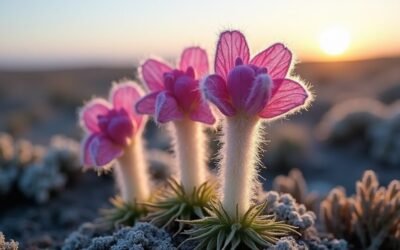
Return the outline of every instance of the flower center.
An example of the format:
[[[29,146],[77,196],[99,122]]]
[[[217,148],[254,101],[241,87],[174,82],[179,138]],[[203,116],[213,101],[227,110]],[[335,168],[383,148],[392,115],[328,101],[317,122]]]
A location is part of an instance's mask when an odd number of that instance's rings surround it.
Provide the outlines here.
[[[131,139],[134,134],[135,126],[134,122],[131,118],[126,110],[122,109],[117,110],[113,109],[105,115],[98,116],[99,127],[101,128],[102,133],[106,135],[110,139],[117,144],[122,146],[126,146],[131,143]]]
[[[170,92],[174,96],[182,111],[187,113],[192,111],[198,104],[200,100],[200,93],[198,89],[198,80],[195,79],[195,73],[192,67],[188,67],[186,72],[176,69],[170,72],[164,73],[164,83],[166,90]]]
[[[234,107],[240,110],[247,110],[249,106],[255,106],[248,102],[253,102],[257,101],[259,105],[257,109],[253,108],[251,113],[257,112],[259,108],[262,109],[262,105],[265,105],[269,100],[272,86],[272,82],[269,76],[266,68],[262,68],[251,64],[243,64],[242,58],[238,57],[235,62],[235,67],[231,69],[228,75],[227,84],[228,91],[231,97]]]

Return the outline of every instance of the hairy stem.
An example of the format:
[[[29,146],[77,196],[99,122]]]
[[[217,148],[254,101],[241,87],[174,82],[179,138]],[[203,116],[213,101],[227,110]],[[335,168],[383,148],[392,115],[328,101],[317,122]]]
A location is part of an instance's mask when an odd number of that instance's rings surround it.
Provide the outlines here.
[[[114,167],[118,185],[124,202],[145,201],[150,197],[150,192],[149,177],[147,171],[147,166],[143,149],[143,143],[140,135],[136,135],[133,139],[132,143],[126,148],[123,156],[118,159],[118,163],[115,169]]]
[[[199,186],[205,182],[206,176],[205,150],[204,147],[204,135],[201,124],[187,119],[174,122],[175,144],[175,152],[177,157],[180,174],[180,179],[185,191],[189,194],[191,194],[194,188]]]
[[[222,204],[230,216],[235,217],[236,215],[236,206],[238,208],[239,215],[242,215],[249,209],[251,201],[252,193],[257,182],[257,170],[258,128],[258,118],[252,117],[247,117],[243,115],[239,115],[232,117],[228,117],[224,125],[224,145],[222,149],[222,162],[220,172],[223,181],[222,188],[223,199]]]

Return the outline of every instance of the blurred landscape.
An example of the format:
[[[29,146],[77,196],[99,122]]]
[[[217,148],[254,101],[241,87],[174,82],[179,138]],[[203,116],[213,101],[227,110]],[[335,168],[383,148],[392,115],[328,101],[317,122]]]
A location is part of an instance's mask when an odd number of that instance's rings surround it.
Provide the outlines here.
[[[47,144],[51,135],[60,134],[79,140],[82,133],[77,121],[78,110],[84,102],[95,96],[105,97],[112,82],[126,78],[138,80],[136,68],[81,68],[60,70],[14,71],[0,71],[0,110],[1,114],[0,131],[6,132],[16,138],[28,139],[37,144]],[[336,104],[348,100],[359,98],[369,98],[378,100],[386,105],[391,105],[400,99],[400,57],[396,58],[374,59],[368,60],[344,62],[302,63],[296,65],[294,75],[298,75],[307,82],[311,83],[313,92],[316,96],[315,101],[307,112],[290,117],[288,121],[278,121],[271,124],[267,130],[266,140],[271,139],[279,128],[296,124],[307,130],[307,140],[314,144],[317,140],[317,127],[326,112]],[[353,181],[360,176],[363,170],[369,168],[376,168],[379,175],[379,163],[372,162],[365,157],[352,154],[349,158],[332,156],[340,166],[332,166],[333,172],[342,177],[348,179],[348,184],[344,181],[331,179],[330,163],[329,156],[317,163],[316,171],[323,171],[317,178],[321,181],[327,181],[333,184],[343,185],[351,190]],[[315,160],[323,153],[323,147],[313,145],[309,153]],[[269,179],[268,171],[275,173],[288,172],[288,170],[279,170],[280,166],[271,166],[267,164],[266,173]],[[384,183],[393,177],[393,172],[385,171],[381,177]],[[305,169],[305,174],[312,178],[317,177],[312,172]],[[400,168],[396,167],[393,171],[397,171],[395,176],[400,176]],[[268,160],[268,146],[264,157]],[[326,177],[323,173],[324,168],[329,173]],[[150,141],[149,144],[157,147],[156,143]],[[338,168],[346,172],[346,176],[342,176],[342,172]],[[343,150],[342,155],[350,152]],[[335,153],[329,149],[329,155]],[[149,125],[154,128],[154,124]]]
[[[321,121],[328,111],[338,103],[359,98],[369,98],[380,102],[387,107],[400,111],[396,103],[400,98],[400,58],[388,58],[346,62],[301,63],[296,66],[294,73],[312,85],[316,99],[308,111],[291,117],[287,120],[280,120],[267,125],[265,137],[267,143],[261,158],[264,166],[262,173],[263,183],[267,190],[271,190],[274,177],[287,173],[293,168],[299,168],[305,176],[309,190],[318,193],[322,198],[332,188],[339,185],[344,186],[349,193],[354,192],[354,184],[366,169],[373,169],[377,174],[382,185],[387,185],[389,181],[400,177],[400,166],[383,164],[368,157],[368,153],[354,149],[351,145],[331,146],[320,139],[318,133]],[[105,97],[112,82],[125,78],[137,79],[136,68],[81,68],[60,70],[20,71],[0,70],[0,131],[8,133],[16,139],[26,139],[35,144],[47,145],[53,135],[61,134],[79,141],[82,135],[77,120],[78,109],[93,96]],[[50,206],[43,204],[38,206],[34,202],[9,196],[5,198],[9,203],[1,204],[0,230],[10,237],[17,240],[28,249],[38,249],[42,247],[59,246],[68,234],[83,222],[92,220],[97,217],[98,209],[109,206],[106,200],[115,192],[113,183],[110,177],[98,177],[92,172],[84,174],[80,179],[69,184],[64,192],[55,195]],[[149,123],[146,134],[148,147],[170,152],[169,141],[163,130],[158,128],[154,123]],[[212,149],[209,166],[214,169],[217,161],[212,157],[218,148],[216,137],[218,133],[210,132]],[[64,214],[59,211],[69,211]]]

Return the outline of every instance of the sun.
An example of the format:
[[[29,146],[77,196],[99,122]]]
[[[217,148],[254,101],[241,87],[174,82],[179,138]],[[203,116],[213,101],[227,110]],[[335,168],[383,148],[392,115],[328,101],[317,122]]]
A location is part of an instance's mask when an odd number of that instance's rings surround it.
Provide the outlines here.
[[[333,27],[331,27],[325,30],[321,33],[319,43],[320,41],[320,47],[326,54],[331,55],[340,55],[344,53],[348,47],[350,43],[350,37],[349,33],[345,28],[337,26]]]

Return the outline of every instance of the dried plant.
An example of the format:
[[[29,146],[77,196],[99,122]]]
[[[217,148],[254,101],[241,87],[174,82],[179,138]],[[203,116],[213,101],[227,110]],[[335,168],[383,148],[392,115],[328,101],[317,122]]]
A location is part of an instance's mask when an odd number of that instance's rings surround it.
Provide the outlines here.
[[[298,169],[293,169],[289,172],[288,176],[280,175],[275,178],[273,182],[273,190],[274,190],[282,194],[287,193],[291,194],[294,199],[299,203],[304,204],[308,210],[316,211],[316,206],[318,202],[318,195],[314,193],[309,193],[307,189],[307,184],[300,170]]]
[[[6,241],[5,236],[0,231],[0,250],[18,250],[18,242],[12,241],[14,240],[8,241]]]
[[[321,214],[326,230],[336,236],[345,238],[356,247],[360,247],[371,250],[378,249],[398,249],[400,246],[400,236],[399,232],[400,224],[400,180],[393,180],[387,187],[380,186],[374,171],[366,171],[361,180],[356,183],[356,194],[351,197],[346,197],[344,190],[340,188],[333,189],[328,197],[321,203]]]

